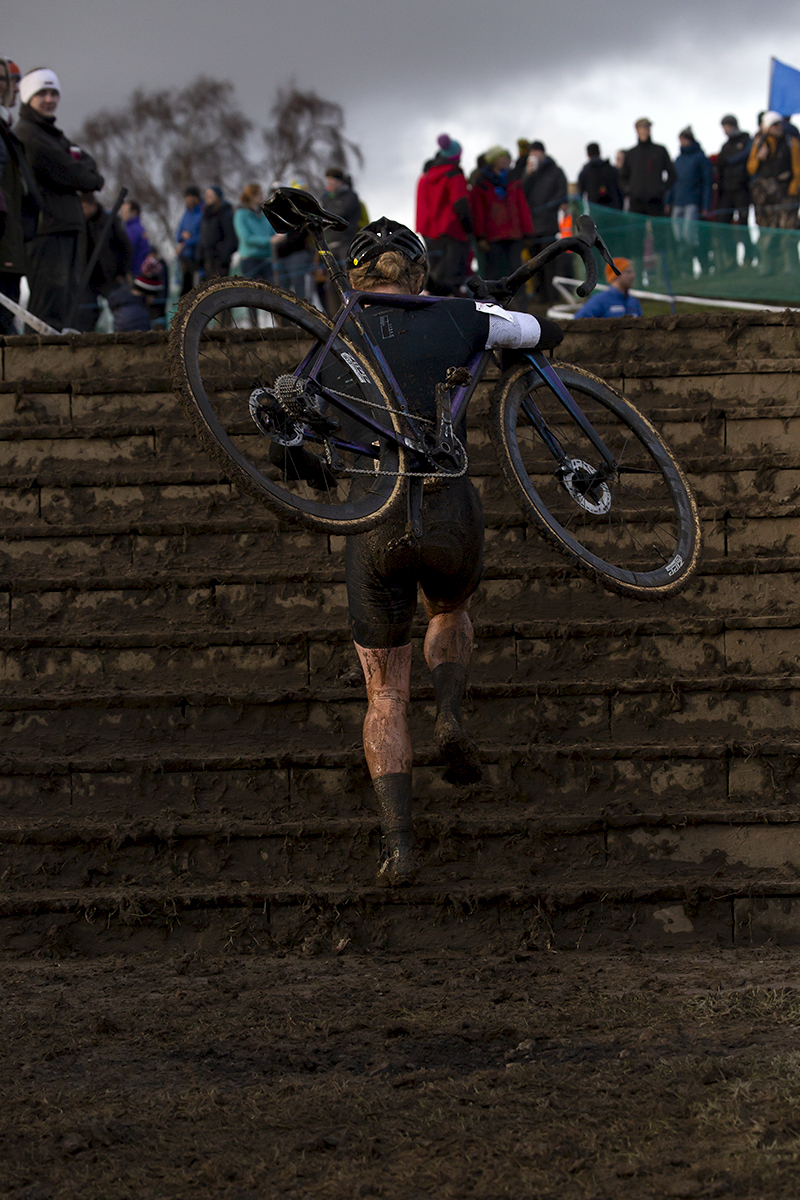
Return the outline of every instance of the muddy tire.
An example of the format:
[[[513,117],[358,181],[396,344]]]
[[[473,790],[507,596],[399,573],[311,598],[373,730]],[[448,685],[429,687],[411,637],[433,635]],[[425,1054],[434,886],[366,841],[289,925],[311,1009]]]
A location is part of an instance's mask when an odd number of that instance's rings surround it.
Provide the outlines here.
[[[200,285],[183,299],[170,328],[169,351],[173,385],[201,441],[229,479],[284,518],[323,532],[346,534],[368,530],[388,516],[403,494],[404,451],[380,432],[359,423],[356,413],[366,414],[387,431],[396,430],[396,419],[383,384],[374,369],[345,334],[340,334],[326,350],[334,326],[324,314],[289,293],[256,280],[216,279]],[[303,383],[314,366],[326,387],[322,410],[336,431],[327,439],[335,444],[335,456],[304,414],[304,394],[291,411],[293,384],[303,394],[309,385]],[[275,401],[276,381],[290,389],[289,413]],[[337,397],[346,408],[336,409]]]
[[[549,543],[611,591],[642,599],[661,599],[683,589],[697,567],[701,538],[697,507],[682,470],[649,421],[632,405],[601,380],[579,368],[559,363],[555,371],[616,460],[617,471],[602,480],[596,475],[600,454],[558,398],[529,365],[523,363],[504,374],[493,397],[490,410],[490,431],[505,479],[525,515]],[[547,433],[566,452],[567,465],[558,461],[533,421],[534,406],[544,421]]]

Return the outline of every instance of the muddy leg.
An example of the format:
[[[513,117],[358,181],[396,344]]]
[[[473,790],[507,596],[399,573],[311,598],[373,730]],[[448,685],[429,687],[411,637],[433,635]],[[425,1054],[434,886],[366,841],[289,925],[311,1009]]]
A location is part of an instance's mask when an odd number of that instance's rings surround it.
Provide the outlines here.
[[[379,882],[393,884],[411,882],[417,871],[411,810],[412,752],[407,720],[407,710],[410,694],[411,644],[389,649],[368,649],[355,644],[366,680],[368,706],[363,728],[364,751],[380,811],[384,853],[379,873]]]
[[[432,674],[437,706],[435,740],[446,765],[444,775],[446,781],[456,784],[478,783],[482,776],[477,747],[464,727],[461,707],[473,645],[473,631],[466,605],[449,611],[437,611],[438,606],[426,599],[426,606],[430,619],[425,641],[425,657]]]

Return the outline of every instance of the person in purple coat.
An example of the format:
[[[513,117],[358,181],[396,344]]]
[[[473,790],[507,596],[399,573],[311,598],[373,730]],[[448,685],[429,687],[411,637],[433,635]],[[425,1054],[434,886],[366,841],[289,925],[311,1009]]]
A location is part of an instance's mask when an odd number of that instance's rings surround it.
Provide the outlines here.
[[[138,272],[145,259],[152,250],[140,218],[141,210],[137,201],[125,199],[120,208],[120,215],[125,225],[126,232],[132,247],[133,255],[131,271],[134,275]]]

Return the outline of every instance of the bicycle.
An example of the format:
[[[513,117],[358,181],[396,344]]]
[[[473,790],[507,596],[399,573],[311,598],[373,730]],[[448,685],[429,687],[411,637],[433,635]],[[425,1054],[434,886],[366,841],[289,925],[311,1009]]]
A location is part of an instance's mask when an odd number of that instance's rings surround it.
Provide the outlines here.
[[[206,281],[183,299],[171,326],[169,352],[176,391],[201,440],[230,480],[266,503],[282,517],[328,533],[349,534],[368,530],[406,502],[410,531],[418,531],[423,488],[467,473],[466,449],[454,433],[497,350],[481,351],[437,386],[435,420],[412,412],[363,316],[369,305],[404,308],[446,302],[434,297],[353,292],[326,244],[325,230],[343,228],[343,222],[301,189],[277,188],[262,207],[276,230],[307,228],[343,304],[332,319],[291,293],[260,281],[229,278]],[[528,519],[549,543],[610,590],[633,597],[658,599],[681,590],[696,569],[701,539],[697,507],[682,469],[646,417],[601,379],[578,367],[551,361],[539,350],[500,352],[503,371],[490,405],[490,432],[505,481]],[[586,279],[578,293],[588,295],[598,279],[593,246],[611,263],[610,254],[589,217],[581,217],[575,236],[556,242],[502,281],[470,280],[475,298],[507,304],[522,284],[556,254],[574,250],[585,263]],[[240,325],[237,311],[260,313],[254,327]]]

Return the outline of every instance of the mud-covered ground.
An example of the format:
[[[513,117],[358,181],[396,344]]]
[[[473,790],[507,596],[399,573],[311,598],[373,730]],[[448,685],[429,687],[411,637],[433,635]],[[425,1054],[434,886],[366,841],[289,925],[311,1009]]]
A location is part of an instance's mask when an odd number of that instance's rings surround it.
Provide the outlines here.
[[[535,1198],[796,1197],[800,1191],[800,981],[795,952],[772,949],[706,953],[526,953],[503,957],[359,955],[347,947],[341,955],[14,961],[3,966],[0,1131],[0,1195],[29,1200],[177,1200],[182,1197],[269,1198]]]

